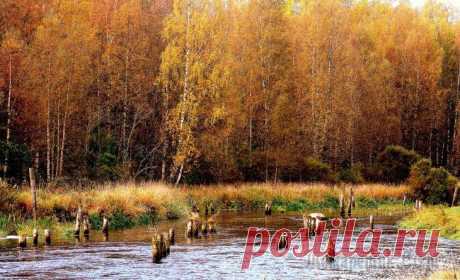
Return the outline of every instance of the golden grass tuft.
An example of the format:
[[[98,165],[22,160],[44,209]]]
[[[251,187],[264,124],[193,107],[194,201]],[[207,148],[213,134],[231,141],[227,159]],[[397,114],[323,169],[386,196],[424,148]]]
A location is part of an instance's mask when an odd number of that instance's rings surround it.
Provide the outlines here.
[[[170,218],[184,216],[188,213],[192,201],[201,206],[212,201],[217,207],[254,208],[263,207],[267,201],[279,200],[286,201],[305,200],[311,203],[318,203],[329,197],[338,198],[341,192],[348,196],[349,186],[344,185],[338,186],[331,186],[324,184],[286,184],[250,183],[230,185],[198,186],[181,187],[177,188],[160,183],[151,182],[138,184],[132,183],[107,184],[80,191],[60,189],[48,190],[41,189],[38,194],[38,207],[40,216],[48,216],[58,212],[65,212],[73,214],[80,204],[90,214],[97,214],[103,212],[110,215],[118,211],[133,217],[146,213],[155,213],[161,218]],[[389,199],[402,199],[408,188],[404,185],[394,186],[379,184],[366,184],[353,187],[356,198],[364,197],[378,201]],[[29,213],[32,209],[32,201],[29,189],[25,189],[18,194],[16,202],[17,206]]]

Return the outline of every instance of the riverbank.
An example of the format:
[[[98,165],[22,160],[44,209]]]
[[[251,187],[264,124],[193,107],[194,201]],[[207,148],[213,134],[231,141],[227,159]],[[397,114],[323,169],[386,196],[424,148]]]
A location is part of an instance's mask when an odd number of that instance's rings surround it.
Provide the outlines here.
[[[266,202],[271,201],[275,212],[298,212],[318,210],[338,210],[340,193],[344,193],[347,200],[349,186],[344,185],[306,184],[248,184],[184,187],[176,188],[160,183],[148,183],[140,184],[129,183],[123,184],[97,186],[86,190],[74,190],[66,188],[40,189],[37,194],[38,228],[51,228],[63,234],[70,234],[72,227],[71,223],[79,206],[83,208],[89,215],[91,224],[94,229],[100,228],[101,222],[100,214],[104,213],[110,217],[111,229],[121,229],[135,226],[152,224],[160,220],[181,218],[187,216],[193,203],[203,210],[205,205],[212,203],[216,209],[237,210],[255,210],[263,208]],[[401,210],[402,200],[408,189],[405,185],[396,186],[377,184],[364,184],[353,187],[356,204],[355,213],[365,213],[373,209],[390,213]],[[13,193],[10,203],[15,212],[16,220],[8,219],[6,215],[0,216],[0,234],[6,234],[14,230],[18,233],[25,234],[31,234],[34,225],[31,220],[32,206],[32,196],[28,188]]]
[[[425,229],[430,230],[435,229],[439,229],[441,236],[447,238],[456,240],[460,240],[460,207],[456,207],[450,208],[443,206],[429,206],[422,209],[421,211],[415,212],[402,220],[400,223],[400,227],[414,229]]]

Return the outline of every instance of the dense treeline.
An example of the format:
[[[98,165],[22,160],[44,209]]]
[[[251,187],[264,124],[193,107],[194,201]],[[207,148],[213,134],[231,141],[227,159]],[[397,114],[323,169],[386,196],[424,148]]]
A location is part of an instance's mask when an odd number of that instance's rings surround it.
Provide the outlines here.
[[[459,165],[458,104],[460,85],[460,26],[449,9],[436,1],[428,1],[422,9],[416,10],[407,4],[396,4],[385,1],[292,0],[1,0],[0,5],[0,88],[2,95],[2,152],[0,159],[7,177],[19,179],[26,175],[25,168],[31,165],[38,167],[42,181],[52,181],[60,178],[117,179],[162,179],[171,182],[215,182],[249,180],[307,180],[311,166],[342,172],[359,166],[372,180],[378,155],[389,145],[400,145],[430,159],[434,166],[443,166],[456,174]]]

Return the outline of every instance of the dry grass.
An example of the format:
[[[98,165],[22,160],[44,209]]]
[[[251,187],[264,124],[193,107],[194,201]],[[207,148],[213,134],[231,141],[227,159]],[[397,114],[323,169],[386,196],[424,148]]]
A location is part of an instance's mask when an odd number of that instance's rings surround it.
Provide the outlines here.
[[[171,210],[182,212],[176,214],[182,214],[186,213],[185,203],[186,199],[185,194],[180,190],[156,183],[142,184],[127,183],[114,185],[110,184],[103,185],[84,191],[70,191],[62,189],[50,190],[39,190],[37,201],[40,215],[45,216],[52,215],[58,212],[75,212],[79,205],[90,214],[97,214],[103,212],[110,214],[120,211],[129,216],[135,216],[145,213],[150,213],[154,212],[161,216],[166,216]],[[30,213],[32,210],[32,198],[30,192],[26,190],[19,193],[17,197],[17,203],[19,207]]]
[[[348,186],[330,186],[323,184],[253,184],[231,185],[201,186],[176,188],[159,183],[147,183],[141,184],[127,183],[125,184],[109,184],[82,191],[60,189],[50,190],[40,190],[38,194],[38,201],[39,215],[44,216],[60,215],[58,213],[74,213],[80,204],[91,214],[103,212],[110,214],[120,211],[129,216],[137,216],[144,213],[155,213],[161,218],[182,216],[186,214],[192,202],[196,203],[201,206],[211,201],[219,208],[253,208],[262,207],[266,201],[284,201],[288,202],[300,200],[307,201],[312,204],[318,203],[328,198],[338,198],[341,192],[348,194]],[[378,184],[367,184],[354,187],[354,191],[356,198],[364,197],[378,201],[401,199],[408,190],[407,186],[393,186]],[[31,213],[32,205],[32,199],[29,191],[26,189],[18,194],[16,200],[17,207],[27,213]]]
[[[239,203],[247,207],[264,205],[266,201],[281,200],[285,201],[306,200],[312,203],[317,203],[322,201],[328,197],[338,198],[342,192],[347,196],[349,191],[349,186],[344,185],[338,186],[330,186],[323,184],[281,184],[277,185],[269,184],[244,184],[242,185],[234,185],[204,186],[191,188],[186,191],[199,203],[203,203],[207,201],[212,201],[229,206],[233,203]],[[389,200],[402,199],[409,188],[403,185],[399,186],[394,186],[379,184],[366,184],[354,187],[354,193],[356,198],[364,197],[378,201]]]

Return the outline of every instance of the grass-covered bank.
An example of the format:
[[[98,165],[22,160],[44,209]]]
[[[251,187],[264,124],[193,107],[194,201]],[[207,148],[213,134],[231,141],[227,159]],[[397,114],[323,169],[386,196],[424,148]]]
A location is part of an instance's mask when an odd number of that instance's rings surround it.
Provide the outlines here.
[[[104,185],[85,190],[70,190],[66,188],[42,189],[38,191],[37,203],[39,220],[39,227],[48,227],[65,234],[71,231],[71,223],[80,204],[88,213],[93,228],[99,228],[101,224],[100,213],[109,215],[112,229],[118,229],[151,224],[158,220],[179,218],[187,215],[192,204],[196,204],[203,210],[206,204],[211,203],[218,209],[253,210],[262,208],[267,201],[273,201],[273,210],[278,212],[291,211],[298,212],[310,210],[338,209],[340,193],[344,192],[346,198],[348,193],[348,186],[340,185],[331,186],[323,184],[250,184],[184,187],[176,188],[159,183],[146,183],[142,184],[126,183],[128,184]],[[1,208],[4,216],[0,216],[0,234],[15,231],[27,234],[32,232],[33,224],[30,219],[32,211],[32,197],[29,189],[25,188],[19,191],[8,190],[10,196]],[[392,205],[400,208],[402,197],[409,191],[405,185],[396,186],[377,184],[364,184],[353,187],[356,201],[357,213],[361,210],[381,208],[392,209]],[[10,217],[14,212],[15,220]]]
[[[447,270],[445,271],[438,271],[433,273],[427,280],[456,280],[460,279],[460,270]]]
[[[421,211],[415,212],[411,215],[407,217],[400,222],[400,226],[404,228],[419,229],[439,229],[441,232],[441,236],[444,237],[457,240],[460,240],[460,207],[448,208],[444,206],[432,206],[421,209]]]

